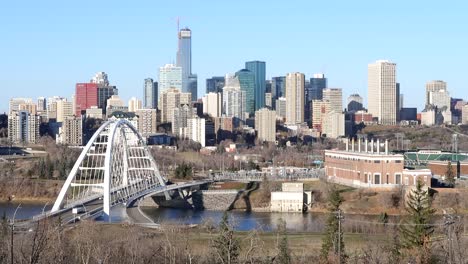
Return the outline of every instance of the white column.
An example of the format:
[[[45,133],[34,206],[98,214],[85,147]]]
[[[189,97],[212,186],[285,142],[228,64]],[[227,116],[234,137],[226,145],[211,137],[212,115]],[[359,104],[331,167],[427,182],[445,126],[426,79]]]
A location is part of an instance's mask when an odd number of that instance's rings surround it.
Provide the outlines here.
[[[374,140],[372,137],[371,142],[371,153],[374,153]]]
[[[388,155],[388,141],[386,138],[385,143],[385,154]]]
[[[365,142],[365,153],[368,153],[368,140],[366,137]]]
[[[358,138],[358,152],[361,152],[361,138]]]
[[[380,154],[380,139],[377,139],[377,154]]]

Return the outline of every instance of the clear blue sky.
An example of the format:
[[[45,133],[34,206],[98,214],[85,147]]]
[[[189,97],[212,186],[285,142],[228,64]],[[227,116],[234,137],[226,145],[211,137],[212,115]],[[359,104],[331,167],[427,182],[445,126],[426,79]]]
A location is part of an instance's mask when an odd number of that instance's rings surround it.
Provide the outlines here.
[[[192,28],[193,71],[198,74],[199,96],[205,92],[205,78],[239,70],[247,60],[264,60],[267,64],[267,78],[297,71],[305,73],[307,78],[317,72],[324,72],[329,80],[329,87],[344,88],[344,102],[348,95],[356,92],[367,98],[367,64],[378,59],[387,59],[397,63],[397,77],[405,98],[405,106],[423,107],[425,83],[430,80],[439,79],[447,81],[452,97],[468,98],[467,68],[468,54],[468,4],[460,1],[223,1],[5,1],[0,4],[0,111],[7,111],[9,97],[71,96],[76,82],[87,82],[97,70],[109,73],[110,82],[118,87],[121,97],[127,101],[132,95],[142,98],[143,79],[149,77],[157,79],[158,67],[174,61],[177,47],[176,16],[180,17],[181,25]]]

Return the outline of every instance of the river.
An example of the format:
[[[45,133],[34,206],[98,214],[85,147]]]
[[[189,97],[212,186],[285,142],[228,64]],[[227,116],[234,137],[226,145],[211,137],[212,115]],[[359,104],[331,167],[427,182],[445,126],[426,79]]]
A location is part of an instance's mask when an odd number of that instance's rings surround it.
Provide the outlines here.
[[[323,232],[328,215],[321,213],[280,213],[258,212],[230,211],[228,213],[230,222],[236,231],[247,231],[256,229],[266,231],[274,231],[281,218],[285,221],[287,230],[298,232]],[[181,209],[142,207],[143,212],[149,216],[155,223],[188,225],[192,224],[201,225],[216,226],[222,218],[223,212],[219,211]],[[8,218],[12,218],[15,210],[20,205],[16,215],[16,220],[23,220],[31,218],[35,215],[41,214],[44,207],[46,211],[51,209],[52,204],[36,203],[31,202],[18,204],[20,203],[16,202],[0,202],[0,217],[4,215]],[[369,226],[377,230],[382,226],[378,216],[356,215],[346,215],[343,226],[346,231],[356,232],[361,228],[369,228]],[[123,222],[128,220],[124,206],[119,205],[111,210],[111,222]],[[389,222],[398,222],[397,217],[389,217]],[[103,220],[98,217],[98,221]]]

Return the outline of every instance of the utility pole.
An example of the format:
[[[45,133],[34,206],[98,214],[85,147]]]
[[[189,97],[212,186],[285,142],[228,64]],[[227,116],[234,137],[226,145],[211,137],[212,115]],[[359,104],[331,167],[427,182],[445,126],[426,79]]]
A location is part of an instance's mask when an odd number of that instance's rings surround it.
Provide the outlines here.
[[[338,253],[338,258],[339,262],[337,263],[341,264],[342,263],[341,244],[342,237],[341,232],[341,223],[344,219],[344,217],[342,214],[342,213],[341,209],[339,209],[334,213],[336,213],[336,217],[338,220],[338,233],[337,235],[338,239],[337,243]]]

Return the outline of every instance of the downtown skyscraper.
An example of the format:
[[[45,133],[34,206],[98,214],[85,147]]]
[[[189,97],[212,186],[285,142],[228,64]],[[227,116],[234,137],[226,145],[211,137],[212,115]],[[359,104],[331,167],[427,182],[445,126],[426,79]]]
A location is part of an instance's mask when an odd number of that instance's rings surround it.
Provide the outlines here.
[[[250,61],[245,63],[245,68],[254,74],[254,95],[255,107],[255,111],[260,109],[264,107],[265,105],[266,82],[266,66],[265,62],[261,61]]]
[[[286,79],[286,89],[285,93],[286,101],[286,124],[291,125],[300,124],[304,122],[304,101],[305,97],[304,95],[305,77],[303,73],[296,72],[287,74]]]
[[[396,77],[396,64],[385,60],[379,60],[368,65],[368,110],[373,116],[378,118],[378,123],[385,125],[394,125],[397,121],[397,115],[398,101]]]
[[[197,93],[197,75],[192,73],[192,62],[191,39],[191,30],[188,28],[184,28],[179,31],[178,38],[178,43],[177,60],[176,65],[182,68],[182,92],[190,92],[194,101],[198,98]]]
[[[143,95],[143,107],[147,109],[155,109],[157,108],[158,96],[158,83],[154,82],[152,78],[148,78],[144,80]]]

